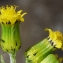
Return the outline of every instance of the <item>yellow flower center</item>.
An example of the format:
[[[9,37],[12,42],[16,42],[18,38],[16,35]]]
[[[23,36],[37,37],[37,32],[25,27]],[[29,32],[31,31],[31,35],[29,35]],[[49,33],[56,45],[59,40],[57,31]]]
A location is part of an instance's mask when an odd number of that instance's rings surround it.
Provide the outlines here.
[[[22,10],[20,10],[16,12],[16,7],[18,6],[12,6],[12,4],[9,8],[9,6],[3,7],[0,8],[0,23],[2,23],[2,22],[6,24],[7,23],[10,21],[12,25],[13,24],[17,21],[15,20],[19,21],[24,22],[24,20],[23,16],[28,13],[26,13],[26,12],[22,14],[21,15]]]
[[[55,46],[57,48],[62,48],[63,35],[61,32],[57,31],[53,31],[50,29],[46,28],[45,30],[49,31],[49,36],[51,41],[52,39],[52,43],[53,41]]]

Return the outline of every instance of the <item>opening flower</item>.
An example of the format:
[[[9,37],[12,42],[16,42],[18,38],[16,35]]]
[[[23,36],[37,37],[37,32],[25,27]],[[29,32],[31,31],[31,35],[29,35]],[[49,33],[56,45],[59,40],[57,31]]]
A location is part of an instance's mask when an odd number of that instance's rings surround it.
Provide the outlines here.
[[[22,13],[22,10],[16,11],[17,6],[12,6],[12,4],[9,8],[8,4],[5,8],[3,5],[0,9],[0,22],[2,29],[1,27],[2,31],[1,38],[0,37],[1,46],[2,50],[9,53],[14,52],[16,52],[20,49],[21,45],[21,40],[20,36],[19,27],[20,21],[23,22],[24,22],[24,20],[23,16],[28,13],[24,12],[26,13]]]
[[[22,11],[23,10],[20,10],[16,12],[16,10],[17,6],[12,6],[12,4],[9,8],[8,4],[5,8],[3,5],[0,9],[0,23],[2,23],[2,22],[6,24],[10,23],[13,24],[17,21],[25,22],[24,21],[24,20],[23,16],[28,13],[26,13],[26,12],[22,14],[21,15]]]
[[[63,34],[59,31],[53,31],[50,29],[46,28],[45,30],[50,32],[49,33],[48,40],[54,43],[52,44],[57,48],[62,48],[63,36]]]
[[[63,60],[62,59],[61,57],[59,60],[55,57],[56,56],[52,54],[51,56],[52,51],[53,53],[56,49],[57,51],[57,48],[62,48],[62,44],[63,36],[61,32],[57,31],[51,31],[53,30],[46,28],[48,29],[44,29],[48,31],[49,31],[49,36],[46,38],[42,40],[38,43],[27,50],[26,49],[25,55],[26,59],[26,63],[51,63],[49,62],[53,63],[56,62],[54,63],[59,63]],[[53,58],[55,59],[52,59]]]
[[[8,53],[10,57],[10,63],[16,63],[16,53],[21,47],[21,40],[19,28],[20,21],[23,22],[24,22],[24,20],[23,16],[28,13],[24,12],[26,13],[22,13],[22,10],[16,11],[17,6],[12,6],[12,4],[9,8],[8,4],[5,8],[3,5],[0,9],[0,17],[1,31],[2,31],[0,41],[0,45],[3,51]]]

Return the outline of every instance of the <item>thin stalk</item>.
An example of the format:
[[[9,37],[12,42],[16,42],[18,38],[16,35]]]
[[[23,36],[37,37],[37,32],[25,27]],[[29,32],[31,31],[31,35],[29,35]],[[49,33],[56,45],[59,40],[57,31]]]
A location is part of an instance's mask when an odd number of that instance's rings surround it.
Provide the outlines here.
[[[16,53],[9,53],[10,59],[10,63],[16,63]]]
[[[5,63],[2,55],[0,55],[0,59],[1,63]]]

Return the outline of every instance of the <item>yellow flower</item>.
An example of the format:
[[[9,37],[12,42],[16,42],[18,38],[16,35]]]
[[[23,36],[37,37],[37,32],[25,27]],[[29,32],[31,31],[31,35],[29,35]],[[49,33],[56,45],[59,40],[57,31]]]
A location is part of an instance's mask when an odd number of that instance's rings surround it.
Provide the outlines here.
[[[22,10],[20,10],[16,12],[16,7],[18,6],[12,6],[11,4],[10,8],[8,5],[5,7],[2,6],[0,9],[0,23],[3,23],[1,22],[6,23],[4,24],[11,22],[9,23],[13,24],[17,21],[25,22],[24,21],[24,20],[23,16],[28,13],[26,13],[26,12],[22,14],[21,15]]]
[[[50,41],[51,40],[54,44],[56,48],[62,48],[63,35],[61,32],[57,31],[53,31],[50,29],[46,28],[45,30],[49,31],[49,37],[48,35]]]

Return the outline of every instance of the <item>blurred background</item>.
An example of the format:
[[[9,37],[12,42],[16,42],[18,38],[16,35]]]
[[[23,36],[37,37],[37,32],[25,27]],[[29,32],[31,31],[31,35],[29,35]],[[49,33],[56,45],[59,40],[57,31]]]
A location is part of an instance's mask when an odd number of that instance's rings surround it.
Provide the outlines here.
[[[50,28],[55,31],[56,30],[58,30],[62,32],[63,34],[63,0],[0,0],[0,8],[1,6],[12,5],[17,5],[18,6],[17,10],[23,9],[22,10],[24,11],[22,12],[27,12],[28,13],[25,17],[24,15],[25,21],[25,22],[20,24],[20,32],[22,43],[22,47],[21,48],[17,53],[17,63],[25,63],[25,59],[24,54],[25,50],[26,50],[30,47],[42,40],[48,36],[48,32],[45,32],[44,29],[46,28]],[[7,53],[4,53],[0,48],[0,54],[2,54],[4,58],[6,63],[11,63],[9,61],[9,57]],[[63,52],[61,50],[59,51],[54,52],[60,55],[59,56],[63,57],[61,56],[63,56]]]

